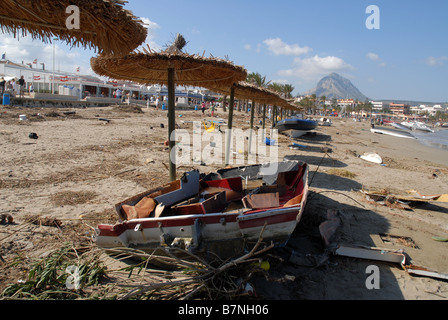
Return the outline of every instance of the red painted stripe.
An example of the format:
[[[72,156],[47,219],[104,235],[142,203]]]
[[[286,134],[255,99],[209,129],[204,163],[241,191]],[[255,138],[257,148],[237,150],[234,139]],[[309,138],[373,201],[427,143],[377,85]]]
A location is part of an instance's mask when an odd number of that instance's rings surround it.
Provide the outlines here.
[[[251,228],[256,227],[260,227],[262,226],[267,222],[268,225],[270,225],[288,222],[295,221],[300,211],[300,207],[298,207],[297,210],[285,213],[273,215],[259,217],[259,218],[250,219],[250,220],[239,221],[239,225],[241,229]]]

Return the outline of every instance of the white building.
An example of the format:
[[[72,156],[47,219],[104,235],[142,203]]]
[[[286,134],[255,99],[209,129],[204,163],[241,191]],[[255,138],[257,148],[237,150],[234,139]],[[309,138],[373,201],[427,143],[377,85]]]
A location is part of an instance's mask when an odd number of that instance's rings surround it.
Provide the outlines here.
[[[373,107],[373,111],[377,111],[379,112],[383,111],[383,102],[379,101],[380,102],[374,101],[370,101],[370,103],[371,103]]]
[[[167,100],[167,90],[165,86],[156,85],[148,87],[127,81],[104,80],[94,76],[60,71],[51,71],[37,68],[32,68],[33,64],[21,64],[13,62],[9,60],[0,60],[0,77],[4,77],[8,81],[12,79],[18,80],[23,76],[26,83],[27,91],[32,86],[34,92],[29,95],[30,98],[50,99],[55,98],[66,100],[79,100],[84,99],[97,102],[114,102],[114,93],[118,88],[124,92],[129,93],[130,97],[136,100],[145,100],[146,97],[155,96],[161,97],[161,100]],[[176,90],[176,104],[191,105],[203,100],[207,93],[199,92],[193,88],[184,88],[184,90]]]

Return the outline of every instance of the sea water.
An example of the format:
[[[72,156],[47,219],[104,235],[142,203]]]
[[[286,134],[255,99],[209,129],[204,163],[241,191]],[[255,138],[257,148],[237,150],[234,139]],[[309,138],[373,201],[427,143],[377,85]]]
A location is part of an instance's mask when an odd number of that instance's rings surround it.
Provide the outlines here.
[[[417,139],[419,142],[427,146],[440,149],[447,150],[448,152],[448,128],[436,128],[434,133],[430,132],[426,132],[414,131],[412,133]]]

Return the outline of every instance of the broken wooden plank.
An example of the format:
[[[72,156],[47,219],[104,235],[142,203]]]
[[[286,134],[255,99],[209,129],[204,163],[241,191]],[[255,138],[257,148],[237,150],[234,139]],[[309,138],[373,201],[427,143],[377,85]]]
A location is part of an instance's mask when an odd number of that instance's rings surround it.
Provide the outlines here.
[[[404,266],[406,261],[406,257],[401,249],[393,251],[386,249],[370,247],[358,246],[347,246],[339,245],[335,252],[336,255],[357,258],[371,260],[381,261],[388,262],[397,263]]]

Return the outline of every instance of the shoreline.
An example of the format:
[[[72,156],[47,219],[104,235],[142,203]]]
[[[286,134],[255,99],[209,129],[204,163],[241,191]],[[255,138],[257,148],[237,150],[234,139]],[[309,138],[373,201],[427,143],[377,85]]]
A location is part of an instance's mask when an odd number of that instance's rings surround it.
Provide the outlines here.
[[[111,107],[89,109],[47,109],[1,108],[0,122],[1,152],[0,185],[1,193],[0,212],[8,212],[14,217],[14,224],[0,225],[0,254],[6,262],[0,265],[0,291],[8,284],[23,278],[26,262],[40,257],[60,246],[62,241],[88,241],[97,223],[115,223],[117,218],[114,208],[116,203],[144,191],[168,182],[169,175],[165,165],[168,159],[167,148],[164,143],[167,138],[167,120],[166,111],[142,108],[142,113],[121,107]],[[448,203],[420,205],[410,210],[389,207],[367,200],[360,190],[386,190],[393,194],[403,194],[412,189],[424,194],[448,193],[448,151],[425,146],[418,141],[371,133],[369,123],[334,119],[332,127],[318,127],[315,134],[295,139],[279,134],[277,143],[267,148],[276,148],[280,161],[285,158],[298,159],[309,163],[310,195],[304,215],[285,252],[315,252],[321,245],[316,237],[317,222],[322,221],[330,208],[343,212],[343,226],[339,231],[339,239],[345,243],[405,250],[414,263],[441,272],[448,273],[446,243],[434,241],[433,236],[448,237]],[[396,267],[385,263],[339,257],[332,257],[327,265],[310,269],[292,264],[287,259],[270,270],[268,275],[255,278],[253,284],[259,297],[272,300],[309,299],[319,300],[332,299],[397,299],[401,300],[426,299],[448,299],[448,283],[424,277],[413,277]],[[193,128],[189,122],[212,118],[207,113],[204,117],[200,111],[176,111],[176,121],[179,127],[192,133]],[[367,290],[365,286],[367,265],[378,265],[381,272],[381,290]],[[377,241],[380,234],[389,234],[410,237],[417,243],[418,248]],[[28,216],[51,217],[62,221],[63,228],[26,224]],[[224,166],[193,163],[177,169],[178,176],[191,169],[198,169],[202,172],[211,172]],[[235,111],[234,128],[249,129],[249,113]],[[382,157],[384,166],[368,162],[358,156],[368,152],[375,152]],[[27,257],[19,269],[11,266],[18,255]],[[227,114],[218,109],[215,118],[227,119]],[[28,121],[19,121],[19,114],[27,114]],[[28,135],[34,131],[39,139],[30,139]],[[288,147],[294,142],[302,146],[292,149]],[[65,116],[62,111],[75,111]],[[281,250],[273,253],[280,255],[285,253]],[[259,115],[253,123],[258,123]]]

